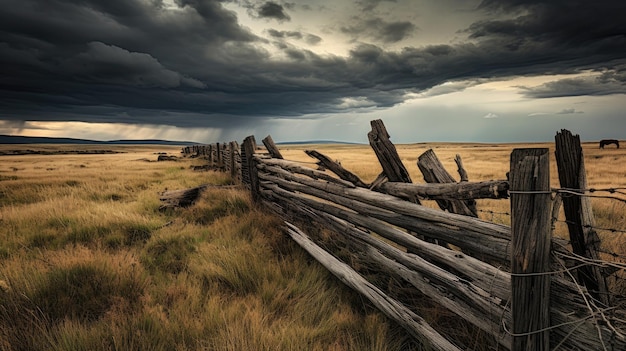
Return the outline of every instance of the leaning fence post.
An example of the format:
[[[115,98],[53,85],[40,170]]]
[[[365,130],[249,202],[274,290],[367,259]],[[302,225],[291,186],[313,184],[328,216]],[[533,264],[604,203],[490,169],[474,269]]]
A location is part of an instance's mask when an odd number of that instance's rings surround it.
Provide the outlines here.
[[[283,159],[283,157],[278,148],[274,142],[270,134],[266,138],[262,139],[263,144],[265,145],[272,158]]]
[[[393,143],[389,139],[390,137],[381,119],[370,121],[372,129],[368,134],[369,142],[375,153],[389,181],[410,183],[412,182],[408,172],[402,162]]]
[[[549,304],[551,276],[544,273],[550,270],[551,220],[551,195],[549,169],[549,152],[547,148],[536,149],[514,149],[511,155],[510,176],[512,248],[511,253],[511,292],[513,351],[530,350],[549,350],[550,308]]]
[[[251,192],[252,198],[255,202],[259,200],[259,186],[258,171],[256,167],[256,163],[254,159],[254,155],[256,148],[256,142],[254,136],[249,136],[244,139],[242,147],[242,158],[245,155],[245,162],[243,158],[242,160],[242,170],[245,169],[247,174],[242,173],[243,177],[247,177],[249,188]]]
[[[568,228],[573,252],[581,256],[594,260],[599,260],[598,251],[600,247],[600,240],[594,229],[595,223],[590,198],[582,196],[565,196],[563,200],[563,207]],[[555,135],[557,169],[561,188],[566,188],[576,193],[583,195],[587,185],[586,173],[584,163],[584,159],[579,135],[574,136],[570,131],[564,129]],[[589,293],[608,307],[610,301],[606,280],[600,267],[593,265],[587,265],[578,269],[578,282],[586,286]]]

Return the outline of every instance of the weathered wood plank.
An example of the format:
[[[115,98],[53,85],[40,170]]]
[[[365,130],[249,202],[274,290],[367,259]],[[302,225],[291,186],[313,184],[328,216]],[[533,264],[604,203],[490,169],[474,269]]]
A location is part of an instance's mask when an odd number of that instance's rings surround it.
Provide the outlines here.
[[[513,324],[513,351],[540,350],[550,350],[550,274],[542,274],[550,271],[551,221],[551,197],[548,148],[542,149],[514,149],[511,155],[511,200],[512,246],[511,263],[512,277],[511,282],[512,297],[511,301]]]

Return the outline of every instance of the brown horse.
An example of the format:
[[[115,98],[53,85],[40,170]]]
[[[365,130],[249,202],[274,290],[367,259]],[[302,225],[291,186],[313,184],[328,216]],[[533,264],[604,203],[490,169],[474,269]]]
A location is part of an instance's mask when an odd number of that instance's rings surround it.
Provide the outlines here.
[[[605,140],[601,140],[599,146],[602,149],[604,149],[604,146],[612,144],[615,144],[618,149],[619,147],[619,141],[614,139],[603,139]]]

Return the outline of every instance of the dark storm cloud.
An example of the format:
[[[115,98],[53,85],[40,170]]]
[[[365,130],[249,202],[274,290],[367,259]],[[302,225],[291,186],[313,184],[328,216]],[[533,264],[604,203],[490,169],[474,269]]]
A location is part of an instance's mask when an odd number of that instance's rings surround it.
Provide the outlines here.
[[[524,91],[525,96],[533,98],[545,98],[589,95],[596,96],[618,94],[626,94],[626,64],[610,64],[610,69],[601,70],[600,72],[590,72],[588,76],[573,78],[567,78],[545,83],[536,87],[521,87]]]
[[[626,42],[626,22],[622,20],[626,10],[626,2],[618,0],[610,0],[595,2],[578,0],[574,1],[560,0],[549,1],[529,0],[484,0],[479,7],[487,11],[497,11],[509,12],[515,17],[505,20],[493,20],[474,23],[468,30],[470,37],[486,41],[493,45],[502,45],[514,51],[540,50],[539,55],[549,50],[549,46],[555,46],[554,49],[565,50],[564,55],[587,46],[584,50],[599,56],[604,54],[612,56],[618,47],[623,47]],[[556,54],[554,60],[561,59]]]
[[[465,29],[469,40],[452,44],[405,48],[391,52],[373,44],[358,44],[345,56],[320,55],[278,39],[304,40],[311,44],[320,43],[321,37],[295,31],[267,31],[285,57],[278,59],[267,47],[268,42],[241,26],[235,13],[224,8],[219,0],[176,0],[177,9],[171,10],[160,1],[128,0],[0,0],[0,95],[0,120],[61,120],[169,124],[181,126],[217,127],[255,122],[262,118],[274,117],[295,118],[309,114],[344,112],[359,108],[385,108],[404,102],[407,93],[423,92],[442,83],[550,73],[598,72],[590,81],[559,81],[526,90],[528,96],[539,97],[624,92],[625,71],[626,23],[622,18],[626,5],[622,0],[591,3],[580,1],[484,1],[479,9],[496,19],[477,22]],[[388,43],[404,40],[417,28],[412,23],[366,19],[346,25],[348,32],[364,31],[361,35]],[[263,2],[257,10],[265,18],[286,20],[285,3]],[[362,5],[374,6],[382,1],[361,1]],[[368,33],[366,23],[377,30]],[[492,15],[507,12],[506,18]]]
[[[131,52],[118,47],[97,42],[87,43],[87,50],[64,62],[62,68],[77,78],[86,81],[147,87],[172,88],[187,86],[198,88],[204,88],[205,84],[195,79],[185,77],[178,73],[163,67],[160,62],[148,54]]]
[[[266,18],[275,19],[279,21],[288,21],[292,18],[285,12],[285,10],[283,6],[274,2],[267,2],[256,8],[258,18]]]
[[[533,98],[546,98],[572,96],[593,95],[597,96],[617,94],[626,94],[626,82],[615,79],[607,79],[604,77],[600,76],[598,77],[588,77],[563,79],[546,83],[536,87],[522,87],[525,92],[524,95]],[[614,76],[614,71],[609,74]]]

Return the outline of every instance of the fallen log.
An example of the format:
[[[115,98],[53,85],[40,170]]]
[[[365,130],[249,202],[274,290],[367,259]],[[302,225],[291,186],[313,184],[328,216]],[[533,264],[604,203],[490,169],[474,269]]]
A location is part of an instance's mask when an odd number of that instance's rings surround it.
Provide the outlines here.
[[[159,155],[157,159],[157,161],[177,161],[178,158],[176,156],[160,155]]]
[[[167,191],[162,192],[160,195],[160,201],[164,203],[159,208],[160,211],[168,208],[183,207],[187,207],[193,205],[197,199],[198,199],[202,192],[208,188],[231,189],[238,188],[238,185],[214,185],[204,184],[197,187],[186,189]]]
[[[164,210],[169,208],[182,207],[187,207],[193,204],[197,199],[200,195],[202,191],[206,189],[209,185],[200,185],[200,186],[188,189],[177,190],[167,191],[163,192],[160,196],[160,201],[164,203],[159,207],[159,210]]]

